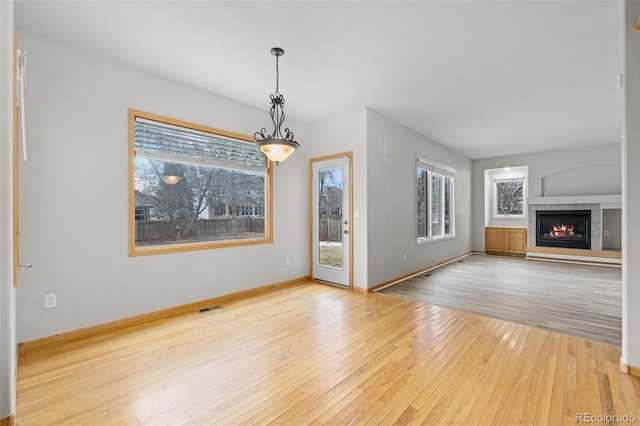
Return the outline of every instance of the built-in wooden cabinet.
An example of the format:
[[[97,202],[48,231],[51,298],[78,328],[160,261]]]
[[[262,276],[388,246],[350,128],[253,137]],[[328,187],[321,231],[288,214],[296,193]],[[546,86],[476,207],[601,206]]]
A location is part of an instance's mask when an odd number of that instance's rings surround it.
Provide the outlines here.
[[[487,254],[491,254],[517,256],[525,256],[527,243],[527,228],[511,227],[485,227],[485,250]]]
[[[485,227],[485,251],[490,254],[503,254],[505,250],[505,228],[489,227]]]
[[[527,228],[505,228],[505,254],[521,256],[526,256],[527,236]]]

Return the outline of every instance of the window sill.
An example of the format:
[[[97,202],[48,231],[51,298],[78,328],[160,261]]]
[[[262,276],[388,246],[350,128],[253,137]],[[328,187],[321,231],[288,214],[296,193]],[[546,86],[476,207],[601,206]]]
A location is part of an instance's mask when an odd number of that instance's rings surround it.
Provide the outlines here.
[[[419,238],[417,241],[417,245],[422,245],[436,242],[446,240],[454,239],[457,236],[453,235],[448,236],[432,238]]]

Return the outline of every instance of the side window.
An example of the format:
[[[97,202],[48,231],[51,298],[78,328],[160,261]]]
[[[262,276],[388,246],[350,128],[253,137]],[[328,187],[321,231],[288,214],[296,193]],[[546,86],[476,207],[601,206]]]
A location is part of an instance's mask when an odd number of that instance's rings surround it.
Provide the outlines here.
[[[417,170],[417,178],[416,182],[417,196],[417,239],[418,243],[427,241],[431,235],[431,228],[428,226],[429,220],[428,206],[429,208],[428,197],[429,193],[428,186],[430,179],[430,173],[418,165]]]
[[[522,218],[526,217],[527,207],[527,170],[522,168],[517,168],[508,170],[494,170],[490,171],[493,184],[492,187],[492,196],[493,204],[492,209],[493,217],[498,218]]]
[[[129,255],[138,255],[271,242],[271,173],[266,158],[249,137],[176,120],[129,110],[130,154],[130,220]]]
[[[416,172],[416,201],[417,223],[417,244],[444,238],[450,238],[455,236],[454,217],[454,195],[455,169],[449,167],[418,156]]]
[[[496,215],[522,215],[523,211],[524,193],[523,194],[524,182],[524,178],[516,178],[512,179],[495,180],[494,184],[495,186],[495,197],[496,203],[495,207]]]

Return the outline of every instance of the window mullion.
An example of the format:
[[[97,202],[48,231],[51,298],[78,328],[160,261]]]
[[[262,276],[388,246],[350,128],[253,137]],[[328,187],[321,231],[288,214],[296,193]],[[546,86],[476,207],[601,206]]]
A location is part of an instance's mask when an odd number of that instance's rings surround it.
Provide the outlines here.
[[[444,176],[439,174],[440,188],[440,210],[439,208],[440,223],[441,237],[445,237],[445,205],[444,207],[445,199],[445,193]]]
[[[426,185],[427,189],[427,198],[428,202],[427,211],[427,222],[426,226],[427,232],[427,239],[433,239],[432,220],[432,212],[433,206],[432,193],[433,189],[432,185],[432,172],[427,170],[427,180],[428,184]]]
[[[450,191],[449,196],[449,212],[450,230],[449,235],[454,237],[455,233],[455,204],[454,200],[455,196],[455,178],[451,177],[450,179],[449,188]]]

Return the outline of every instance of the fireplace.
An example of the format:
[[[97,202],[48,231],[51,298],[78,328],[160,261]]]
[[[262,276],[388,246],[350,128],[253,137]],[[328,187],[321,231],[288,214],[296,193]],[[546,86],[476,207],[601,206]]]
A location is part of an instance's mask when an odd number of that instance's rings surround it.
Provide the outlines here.
[[[591,249],[591,210],[536,210],[536,246],[557,247],[583,249]]]

